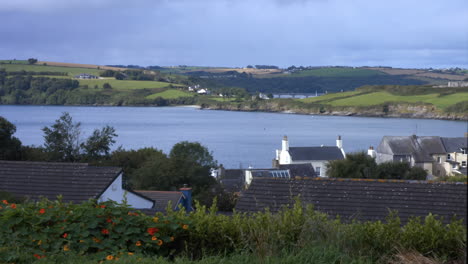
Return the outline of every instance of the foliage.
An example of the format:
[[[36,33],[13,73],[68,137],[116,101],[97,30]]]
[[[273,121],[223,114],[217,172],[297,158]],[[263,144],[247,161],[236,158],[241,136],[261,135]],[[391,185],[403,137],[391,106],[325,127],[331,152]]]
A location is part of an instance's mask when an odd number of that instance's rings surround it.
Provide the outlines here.
[[[176,219],[162,216],[156,217],[147,216],[124,205],[118,205],[111,201],[98,204],[92,200],[79,205],[63,203],[59,201],[52,202],[45,200],[36,203],[14,204],[3,199],[0,211],[0,223],[2,227],[0,231],[0,262],[16,262],[30,263],[35,259],[46,259],[51,255],[63,255],[74,254],[88,257],[95,260],[109,260],[124,254],[140,254],[146,256],[166,256],[170,254],[176,238],[189,227],[189,222],[180,222]]]
[[[154,149],[147,149],[140,151],[125,151],[121,150],[115,153],[116,158],[112,157],[111,160],[116,162],[111,165],[122,166],[118,161],[124,161],[124,171],[126,166],[125,162],[130,161],[139,165],[133,167],[130,172],[126,172],[126,174],[130,181],[131,186],[136,189],[157,190],[174,190],[186,184],[192,187],[195,195],[208,189],[215,184],[214,178],[210,176],[210,168],[216,167],[216,163],[208,149],[197,142],[190,142],[184,141],[174,145],[168,156],[162,152]],[[150,153],[142,157],[142,152]]]
[[[84,142],[82,142],[80,137],[81,131],[81,122],[74,123],[69,113],[64,112],[60,118],[50,127],[45,127],[43,128],[45,144],[44,145],[44,151],[49,155],[48,159],[54,161],[67,161],[71,162],[78,161],[82,159],[93,159],[105,157],[108,157],[111,145],[115,143],[114,137],[116,136],[114,127],[106,126],[100,130],[96,129],[90,137]]]
[[[8,121],[8,120],[1,116],[0,117],[0,160],[4,159],[5,160],[15,160],[19,158],[21,151],[21,141],[17,138],[12,135],[16,132],[16,126]]]
[[[426,180],[427,173],[424,169],[417,167],[412,167],[406,162],[385,162],[380,164],[376,164],[375,159],[367,155],[363,152],[359,152],[357,153],[349,153],[344,160],[338,160],[330,161],[327,165],[327,173],[329,177],[336,178],[363,178],[386,179],[418,180]]]
[[[38,60],[34,58],[29,58],[28,61],[29,64],[33,64],[37,63]]]
[[[116,256],[124,263],[132,263],[136,260],[165,262],[157,257],[172,255],[176,256],[176,263],[200,259],[200,263],[215,263],[226,260],[234,259],[242,263],[276,263],[275,261],[298,263],[309,263],[321,260],[325,263],[345,262],[388,263],[394,255],[400,252],[418,252],[425,256],[447,261],[462,260],[466,249],[466,229],[461,220],[454,220],[444,225],[441,218],[429,214],[423,221],[419,218],[414,218],[402,225],[396,213],[392,212],[385,221],[365,222],[343,222],[338,218],[332,219],[325,214],[316,211],[310,206],[303,208],[298,200],[291,208],[284,208],[274,215],[268,211],[249,214],[235,212],[230,216],[217,213],[216,204],[209,208],[197,204],[198,210],[187,214],[183,210],[174,211],[169,208],[165,214],[157,213],[155,217],[145,216],[126,207],[110,202],[97,204],[93,201],[78,205],[44,201],[35,204],[29,203],[19,205],[3,204],[0,210],[0,224],[4,227],[0,231],[0,259],[7,262],[30,263],[36,258],[41,257],[38,263],[48,263],[64,259],[103,260],[110,256],[115,260]],[[161,246],[157,246],[160,238],[163,242]],[[128,252],[136,254],[128,257]]]
[[[467,183],[468,181],[468,177],[466,175],[458,174],[454,174],[456,175],[447,176],[443,176],[436,178],[436,181],[440,181],[455,182],[463,182]]]

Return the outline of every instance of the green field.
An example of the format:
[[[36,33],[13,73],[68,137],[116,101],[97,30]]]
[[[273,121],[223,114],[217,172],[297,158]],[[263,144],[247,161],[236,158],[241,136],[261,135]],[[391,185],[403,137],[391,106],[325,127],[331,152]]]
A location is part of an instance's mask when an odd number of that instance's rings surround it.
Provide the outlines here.
[[[355,68],[317,68],[319,69],[305,70],[301,71],[287,75],[293,77],[304,77],[308,76],[325,77],[366,77],[378,75],[385,75],[385,73],[379,71],[367,69]]]
[[[154,99],[158,97],[160,97],[164,99],[174,99],[182,97],[193,97],[194,95],[194,93],[190,93],[179,90],[173,89],[168,89],[168,90],[161,92],[152,94],[148,96],[145,97],[148,99]]]
[[[34,71],[41,72],[39,71],[47,72],[45,71],[52,72],[67,72],[70,77],[81,73],[85,73],[92,74],[98,76],[103,70],[94,69],[88,68],[68,67],[50,66],[39,65],[19,64],[0,64],[0,69],[3,68],[8,72],[13,71]]]
[[[369,106],[392,102],[417,103],[417,102],[428,103],[432,104],[439,108],[443,109],[451,105],[464,101],[468,101],[468,93],[466,92],[452,94],[444,96],[440,96],[439,93],[432,93],[430,94],[405,96],[401,95],[395,95],[388,92],[381,92],[377,92],[354,96],[347,98],[332,100],[324,103],[334,106]]]
[[[301,101],[307,103],[315,103],[324,101],[328,101],[332,100],[336,98],[343,97],[353,96],[361,93],[362,92],[354,91],[350,91],[348,92],[332,93],[320,96],[314,97],[305,98],[303,99],[298,99]]]
[[[26,60],[0,60],[0,64],[28,64],[30,63]]]
[[[167,87],[171,84],[165,82],[149,81],[139,81],[127,80],[105,79],[91,79],[87,80],[79,80],[80,85],[88,85],[89,88],[93,88],[96,84],[101,89],[104,83],[109,83],[113,89],[125,89],[129,90],[138,89],[142,89],[149,88],[147,89],[162,88]]]

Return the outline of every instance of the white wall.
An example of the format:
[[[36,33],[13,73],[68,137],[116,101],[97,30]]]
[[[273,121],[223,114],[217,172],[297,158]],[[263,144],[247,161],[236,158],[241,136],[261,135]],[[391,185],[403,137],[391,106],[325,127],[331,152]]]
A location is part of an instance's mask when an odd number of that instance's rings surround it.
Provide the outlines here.
[[[103,202],[106,201],[111,200],[115,201],[119,203],[123,203],[125,197],[126,197],[128,205],[134,208],[141,209],[145,209],[152,208],[153,202],[130,192],[128,192],[122,188],[122,180],[123,174],[121,173],[112,183],[98,199],[99,202]]]

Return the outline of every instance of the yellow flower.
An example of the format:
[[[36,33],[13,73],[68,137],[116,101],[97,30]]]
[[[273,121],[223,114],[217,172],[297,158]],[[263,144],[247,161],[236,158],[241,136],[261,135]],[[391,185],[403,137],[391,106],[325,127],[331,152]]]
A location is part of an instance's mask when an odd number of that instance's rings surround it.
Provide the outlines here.
[[[136,246],[141,246],[141,241],[137,241],[136,244]]]
[[[181,227],[186,230],[187,230],[189,226],[185,224]]]
[[[112,260],[115,258],[111,255],[108,255],[106,258],[106,260]]]
[[[157,217],[153,217],[153,222],[157,223],[159,220],[159,218]]]
[[[69,245],[64,245],[63,248],[64,251],[69,251],[70,249],[69,250]]]
[[[84,243],[84,240],[79,240],[80,243]]]
[[[160,246],[164,243],[163,242],[162,240],[158,240],[157,245]]]
[[[132,252],[128,252],[128,256],[129,255],[131,256],[135,254]]]
[[[154,241],[157,240],[157,237],[153,236],[151,239]]]

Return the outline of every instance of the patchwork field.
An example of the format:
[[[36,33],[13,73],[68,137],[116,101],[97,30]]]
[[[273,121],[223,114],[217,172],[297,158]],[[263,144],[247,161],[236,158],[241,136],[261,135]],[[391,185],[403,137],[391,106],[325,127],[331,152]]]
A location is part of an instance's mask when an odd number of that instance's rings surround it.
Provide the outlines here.
[[[366,77],[378,75],[383,75],[387,73],[379,71],[369,69],[355,68],[318,68],[320,69],[305,70],[290,74],[287,76],[296,77],[314,76],[319,77]]]
[[[455,93],[447,95],[442,95],[438,93],[433,93],[421,95],[396,95],[383,91],[361,94],[357,92],[338,93],[312,98],[302,99],[300,100],[308,103],[315,102],[319,102],[324,104],[328,104],[332,106],[370,106],[393,102],[415,103],[419,102],[432,104],[438,108],[443,109],[451,105],[468,100],[468,92]],[[341,97],[346,95],[350,96],[346,98]],[[338,98],[335,100],[332,98]]]
[[[79,80],[80,85],[88,85],[89,88],[92,88],[97,85],[100,89],[105,83],[109,83],[113,89],[118,89],[116,90],[123,89],[144,89],[163,88],[168,87],[171,83],[152,81],[138,81],[126,80],[106,79],[91,79],[87,80]]]
[[[173,89],[168,89],[168,90],[161,92],[152,94],[148,96],[145,97],[148,99],[154,99],[158,97],[160,97],[164,99],[174,99],[182,97],[192,97],[196,94],[192,93],[190,93],[179,90]]]
[[[87,68],[71,67],[53,66],[36,64],[32,65],[26,64],[0,64],[0,69],[3,68],[8,72],[16,71],[20,71],[25,70],[23,71],[46,72],[64,72],[68,73],[68,76],[72,77],[75,75],[82,73],[86,73],[95,75],[99,76],[97,75],[104,70],[102,70],[95,68]]]

